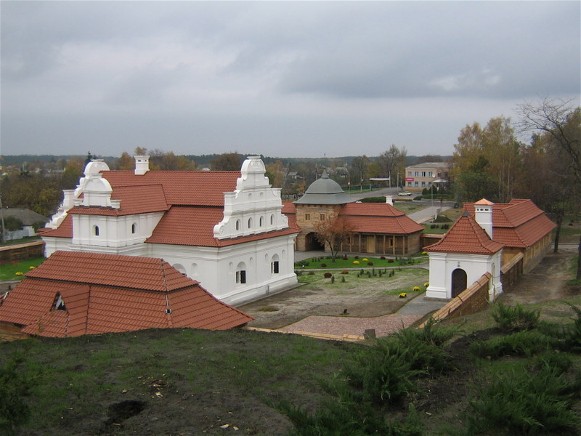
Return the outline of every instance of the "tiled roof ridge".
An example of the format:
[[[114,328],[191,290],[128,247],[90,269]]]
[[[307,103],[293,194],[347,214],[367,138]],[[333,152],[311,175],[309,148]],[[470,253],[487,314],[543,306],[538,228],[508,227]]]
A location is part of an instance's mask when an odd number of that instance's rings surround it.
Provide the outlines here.
[[[477,252],[479,248],[490,253],[496,252],[502,248],[502,244],[490,238],[483,228],[470,216],[466,213],[459,218],[441,240],[427,247],[425,247],[426,251],[460,252]],[[450,244],[450,239],[455,236],[456,230],[467,225],[468,225],[471,232],[479,246],[466,249],[463,249],[463,247],[455,248],[446,247],[446,243]]]
[[[86,274],[78,277],[68,275],[64,278],[56,278],[49,273],[47,277],[45,269],[49,268],[45,265],[52,265],[48,260],[53,259],[60,261],[64,261],[72,258],[74,263],[81,256],[85,261],[94,259],[95,263],[99,261],[120,262],[130,266],[137,265],[147,266],[159,269],[163,275],[165,269],[172,268],[171,265],[161,258],[141,256],[129,256],[117,254],[106,253],[59,251],[52,254],[49,259],[38,267],[30,271],[26,274],[27,278],[32,278],[42,280],[49,280],[54,282],[85,283],[91,285],[95,285],[111,287],[119,287],[119,283],[114,280],[104,280],[102,276],[89,280]],[[166,283],[160,288],[159,284],[153,283],[149,288],[137,287],[132,283],[129,287],[126,282],[123,282],[123,286],[129,289],[142,289],[142,290],[156,293],[163,292],[168,292],[169,288]],[[170,290],[177,290],[185,288],[189,286],[198,284],[198,282],[188,277],[184,277],[183,283],[177,283]]]

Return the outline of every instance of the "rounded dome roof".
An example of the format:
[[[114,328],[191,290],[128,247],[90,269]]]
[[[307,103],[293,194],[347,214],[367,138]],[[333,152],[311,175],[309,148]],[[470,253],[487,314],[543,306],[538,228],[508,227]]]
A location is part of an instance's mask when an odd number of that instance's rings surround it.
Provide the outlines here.
[[[303,196],[294,203],[301,204],[344,204],[352,202],[352,201],[337,182],[329,178],[328,174],[324,171],[321,177],[312,183],[308,188]]]
[[[333,194],[340,193],[344,192],[338,183],[331,179],[329,177],[327,173],[323,172],[322,176],[311,184],[306,191],[305,194]]]

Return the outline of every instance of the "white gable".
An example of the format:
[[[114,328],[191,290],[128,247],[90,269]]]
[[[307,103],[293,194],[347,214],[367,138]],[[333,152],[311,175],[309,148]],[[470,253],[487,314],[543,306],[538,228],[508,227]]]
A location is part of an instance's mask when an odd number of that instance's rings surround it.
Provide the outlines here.
[[[224,219],[214,227],[214,236],[218,239],[223,239],[262,233],[275,230],[280,230],[288,227],[288,219],[282,212],[282,203],[280,189],[271,187],[265,173],[265,166],[259,156],[249,156],[242,165],[241,175],[237,180],[237,187],[235,191],[224,194]]]

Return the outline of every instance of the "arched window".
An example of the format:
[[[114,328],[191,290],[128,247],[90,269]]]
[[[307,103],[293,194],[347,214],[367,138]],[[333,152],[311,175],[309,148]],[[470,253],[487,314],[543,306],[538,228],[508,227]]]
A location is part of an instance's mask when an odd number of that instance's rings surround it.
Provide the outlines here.
[[[270,225],[274,225],[274,216],[272,213],[270,216]]]
[[[237,231],[240,230],[240,220],[236,220],[236,222],[235,227]]]
[[[245,284],[247,281],[246,266],[244,262],[240,262],[237,267],[236,272],[236,283],[239,284]]]
[[[259,227],[263,227],[264,225],[264,218],[262,215],[259,220]]]
[[[271,261],[271,274],[278,274],[280,271],[280,264],[278,255],[275,254],[272,258]]]
[[[134,223],[131,226],[131,233],[134,234],[136,233],[136,229],[137,225],[138,224]]]
[[[96,236],[99,236],[100,232],[99,227],[95,225],[93,228],[94,232],[95,237]]]
[[[251,229],[252,227],[252,218],[249,218],[248,221],[248,229]]]

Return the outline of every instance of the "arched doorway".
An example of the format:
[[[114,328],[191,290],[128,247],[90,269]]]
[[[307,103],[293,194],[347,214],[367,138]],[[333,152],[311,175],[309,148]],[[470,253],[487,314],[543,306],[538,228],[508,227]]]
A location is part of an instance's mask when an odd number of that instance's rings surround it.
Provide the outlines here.
[[[457,268],[452,273],[452,293],[451,297],[453,298],[457,296],[467,288],[467,274],[463,269]]]
[[[323,244],[317,239],[315,231],[314,232],[308,233],[305,237],[305,251],[324,251],[324,244]]]

